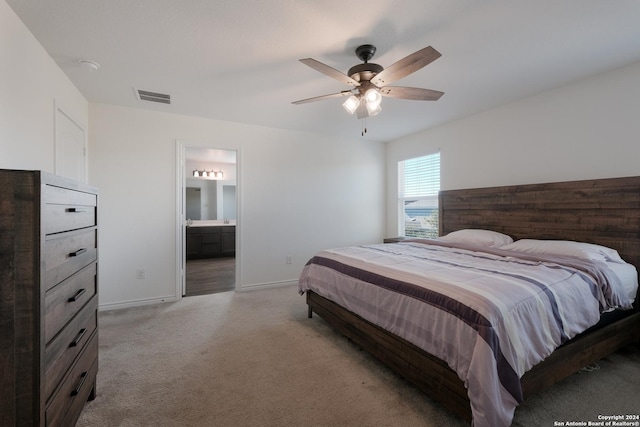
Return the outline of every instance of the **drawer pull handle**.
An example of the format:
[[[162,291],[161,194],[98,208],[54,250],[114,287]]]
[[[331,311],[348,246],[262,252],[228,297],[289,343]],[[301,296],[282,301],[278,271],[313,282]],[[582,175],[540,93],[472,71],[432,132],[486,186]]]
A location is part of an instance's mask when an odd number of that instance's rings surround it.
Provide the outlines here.
[[[86,291],[83,287],[76,292],[76,294],[68,299],[68,302],[74,302],[78,300]]]
[[[79,249],[74,252],[69,253],[69,257],[76,257],[88,251],[87,250],[86,248],[82,248],[80,249]]]
[[[88,375],[88,372],[84,371],[81,375],[80,381],[74,390],[71,391],[71,395],[72,397],[78,395],[80,392],[85,382]]]
[[[71,213],[87,213],[88,211],[88,209],[84,208],[68,208],[67,207],[66,212]]]
[[[74,347],[78,345],[82,339],[85,334],[87,330],[86,328],[82,328],[79,332],[75,338],[69,345],[69,347]]]

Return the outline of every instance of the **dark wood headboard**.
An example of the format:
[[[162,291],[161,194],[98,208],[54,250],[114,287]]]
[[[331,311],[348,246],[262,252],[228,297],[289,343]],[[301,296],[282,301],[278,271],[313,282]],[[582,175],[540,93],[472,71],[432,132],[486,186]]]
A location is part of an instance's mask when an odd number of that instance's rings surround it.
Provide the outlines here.
[[[634,177],[603,179],[457,190],[441,191],[439,197],[441,235],[464,228],[483,228],[505,233],[516,239],[528,238],[543,239],[572,240],[598,244],[616,249],[624,260],[634,265],[640,273],[640,176]]]

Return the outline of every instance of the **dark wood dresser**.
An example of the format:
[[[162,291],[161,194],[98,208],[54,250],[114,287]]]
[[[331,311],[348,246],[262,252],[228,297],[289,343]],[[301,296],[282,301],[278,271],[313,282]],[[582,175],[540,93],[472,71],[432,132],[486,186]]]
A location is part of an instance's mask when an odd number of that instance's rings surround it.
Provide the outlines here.
[[[98,363],[98,284],[97,265],[98,253],[97,192],[95,188],[64,178],[38,171],[0,170],[0,426],[74,426],[86,401],[95,398]]]

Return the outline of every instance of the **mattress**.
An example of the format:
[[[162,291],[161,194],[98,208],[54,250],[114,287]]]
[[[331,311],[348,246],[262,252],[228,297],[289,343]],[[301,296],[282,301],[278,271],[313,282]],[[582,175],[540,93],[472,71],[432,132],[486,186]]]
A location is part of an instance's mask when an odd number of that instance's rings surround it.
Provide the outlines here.
[[[624,279],[632,276],[631,270],[626,267],[612,269],[604,263],[588,263],[573,259],[544,259],[496,250],[471,248],[459,245],[430,242],[402,242],[335,249],[318,253],[304,268],[299,281],[300,293],[311,290],[375,324],[403,338],[446,362],[460,377],[468,391],[475,426],[510,426],[515,407],[523,400],[519,377],[565,342],[597,323],[602,312],[617,308],[630,309],[633,284]]]
[[[622,290],[631,302],[634,302],[637,295],[639,283],[638,282],[638,274],[637,270],[633,265],[610,262],[611,263],[607,263],[607,267],[610,268],[617,277],[620,282]]]

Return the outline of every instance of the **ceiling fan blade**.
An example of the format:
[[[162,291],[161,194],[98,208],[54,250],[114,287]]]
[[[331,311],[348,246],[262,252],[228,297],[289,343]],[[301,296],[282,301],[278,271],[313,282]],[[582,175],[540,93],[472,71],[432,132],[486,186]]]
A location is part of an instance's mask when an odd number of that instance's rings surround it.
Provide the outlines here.
[[[348,96],[352,95],[351,91],[346,90],[339,93],[337,93],[326,95],[309,98],[296,101],[292,102],[292,104],[297,104],[295,105],[301,104],[318,101],[328,99],[339,97]]]
[[[304,59],[300,59],[299,61],[308,66],[320,72],[341,82],[351,86],[356,87],[360,86],[360,83],[343,73],[329,66],[311,58],[306,58]]]
[[[398,80],[416,71],[437,59],[442,55],[432,47],[428,46],[398,61],[377,74],[370,82],[380,87]]]
[[[389,97],[403,99],[437,101],[444,93],[444,92],[420,88],[387,86],[380,89],[381,95]]]

